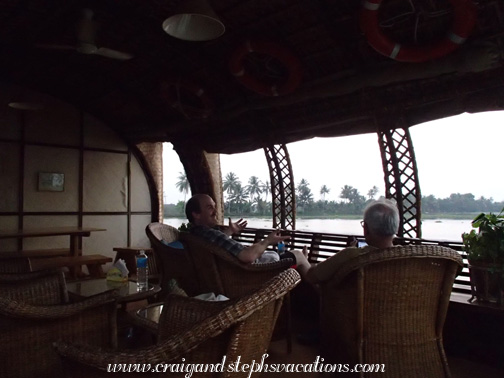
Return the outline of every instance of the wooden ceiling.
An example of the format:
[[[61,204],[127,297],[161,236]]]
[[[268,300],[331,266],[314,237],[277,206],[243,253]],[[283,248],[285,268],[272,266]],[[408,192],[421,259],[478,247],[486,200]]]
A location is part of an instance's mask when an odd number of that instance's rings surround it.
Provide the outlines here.
[[[175,39],[164,32],[161,26],[164,20],[175,13],[181,0],[0,0],[0,81],[24,86],[60,98],[105,121],[131,142],[153,141],[190,142],[212,152],[232,153],[319,136],[337,136],[373,132],[383,128],[406,126],[463,112],[504,109],[504,0],[482,0],[464,5],[466,0],[383,0],[378,14],[379,27],[367,33],[372,40],[379,32],[404,46],[430,46],[440,43],[462,16],[462,30],[470,20],[469,15],[455,16],[460,7],[474,7],[475,25],[466,42],[454,51],[442,57],[418,63],[400,62],[380,54],[371,47],[359,24],[362,8],[361,0],[208,0],[227,29],[221,37],[207,42],[191,42]],[[74,46],[78,44],[78,26],[83,17],[83,9],[91,9],[96,45],[132,54],[133,58],[126,60],[114,59],[69,49],[48,48],[47,45]],[[241,64],[249,79],[283,88],[289,83],[293,86],[279,96],[265,95],[249,89],[230,73],[230,60]],[[238,61],[233,54],[247,41],[270,53],[249,53]],[[294,57],[283,58],[280,53],[284,48]]]

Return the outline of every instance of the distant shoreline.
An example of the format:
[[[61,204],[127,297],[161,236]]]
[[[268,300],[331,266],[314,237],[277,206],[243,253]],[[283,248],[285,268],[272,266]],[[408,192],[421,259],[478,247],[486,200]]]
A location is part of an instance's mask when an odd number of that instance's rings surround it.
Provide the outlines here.
[[[422,219],[426,220],[441,219],[468,220],[473,220],[481,212],[477,212],[473,213],[451,213],[429,214],[422,214]],[[297,214],[296,219],[361,219],[362,215],[349,214],[325,215],[305,215]],[[262,219],[269,219],[269,217],[262,215],[243,215],[243,216],[247,218]],[[164,214],[164,218],[174,218],[185,219],[185,216],[165,215]],[[231,217],[233,219],[241,215],[233,214],[225,214],[224,217],[225,218]]]

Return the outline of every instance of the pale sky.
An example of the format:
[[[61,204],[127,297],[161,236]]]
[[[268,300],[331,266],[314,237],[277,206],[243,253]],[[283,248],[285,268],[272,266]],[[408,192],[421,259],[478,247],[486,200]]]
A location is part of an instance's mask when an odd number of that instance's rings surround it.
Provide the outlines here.
[[[417,162],[422,196],[433,195],[438,198],[446,198],[452,193],[472,193],[478,198],[482,196],[504,202],[504,180],[499,176],[503,168],[501,151],[504,140],[504,111],[474,114],[465,114],[413,126],[410,130]],[[379,188],[379,195],[384,195],[384,178],[378,142],[376,133],[362,135],[333,138],[318,138],[292,143],[287,146],[294,172],[294,180],[297,185],[303,178],[307,180],[316,200],[320,200],[320,189],[323,184],[331,190],[325,199],[339,201],[340,190],[345,184],[357,188],[362,195],[366,196],[368,190],[374,186]],[[221,155],[221,167],[223,179],[228,172],[234,172],[245,187],[250,176],[258,176],[261,181],[270,181],[264,151],[260,149],[252,152],[229,155]],[[164,190],[166,203],[174,203],[185,198],[175,187],[179,173],[184,170],[177,155],[173,150],[171,144],[165,144],[164,153]]]

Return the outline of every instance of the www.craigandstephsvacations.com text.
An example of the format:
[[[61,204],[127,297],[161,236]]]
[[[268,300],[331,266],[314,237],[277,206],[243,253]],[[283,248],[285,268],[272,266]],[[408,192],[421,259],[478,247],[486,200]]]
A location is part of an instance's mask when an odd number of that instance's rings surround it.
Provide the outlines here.
[[[179,363],[161,364],[109,364],[107,368],[107,372],[114,373],[114,372],[161,373],[171,372],[172,373],[186,373],[184,378],[189,378],[193,376],[197,377],[197,373],[204,372],[213,372],[248,373],[249,378],[255,373],[265,372],[282,373],[304,373],[311,372],[322,373],[331,372],[345,373],[362,372],[366,373],[375,372],[385,372],[385,364],[358,364],[354,365],[346,364],[334,364],[324,363],[324,358],[317,356],[314,362],[306,364],[298,364],[294,363],[282,364],[269,364],[264,361],[268,358],[268,354],[263,354],[261,361],[257,363],[254,359],[251,363],[242,363],[239,355],[236,360],[226,364],[227,357],[223,355],[222,362],[213,364],[186,363],[183,357]]]

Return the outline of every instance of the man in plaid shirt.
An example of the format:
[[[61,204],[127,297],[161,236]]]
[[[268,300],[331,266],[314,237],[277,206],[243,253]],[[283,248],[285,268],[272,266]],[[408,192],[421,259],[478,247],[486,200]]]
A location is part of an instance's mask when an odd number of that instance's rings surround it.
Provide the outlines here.
[[[265,251],[269,245],[276,245],[278,242],[287,240],[291,236],[282,236],[279,230],[274,231],[261,241],[249,246],[245,246],[230,237],[231,235],[241,232],[247,225],[247,221],[240,219],[236,222],[232,222],[230,218],[228,227],[221,231],[217,228],[217,214],[215,202],[211,197],[205,194],[197,194],[190,198],[186,205],[185,209],[187,218],[191,224],[190,232],[220,246],[245,263],[252,263],[256,261],[262,262],[275,261],[274,259],[269,259],[266,255],[277,252]],[[296,258],[297,254],[293,251],[293,255],[287,252],[285,257]],[[300,250],[296,252],[302,253]]]

